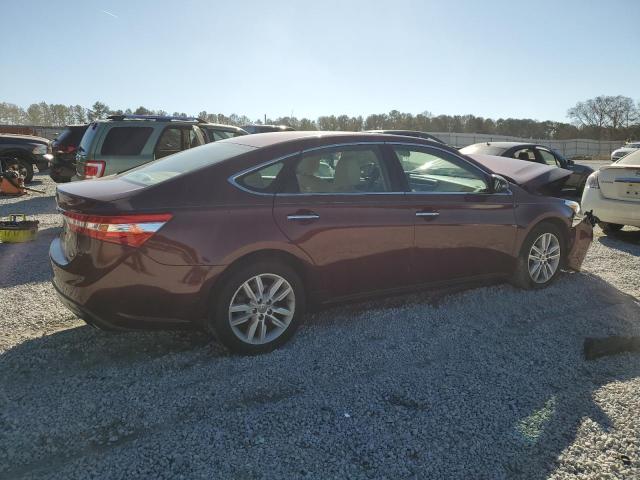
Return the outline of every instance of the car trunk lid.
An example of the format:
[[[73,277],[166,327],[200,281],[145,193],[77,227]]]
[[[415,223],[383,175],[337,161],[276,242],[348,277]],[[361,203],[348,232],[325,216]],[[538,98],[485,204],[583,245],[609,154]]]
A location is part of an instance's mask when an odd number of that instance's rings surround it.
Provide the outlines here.
[[[611,165],[602,167],[598,173],[598,181],[603,197],[610,199],[640,202],[640,166]]]

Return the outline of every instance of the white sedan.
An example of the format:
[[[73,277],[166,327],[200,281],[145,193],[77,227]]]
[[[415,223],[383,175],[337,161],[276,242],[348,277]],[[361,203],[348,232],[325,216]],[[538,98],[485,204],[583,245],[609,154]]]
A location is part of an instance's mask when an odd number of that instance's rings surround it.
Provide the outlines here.
[[[604,232],[608,234],[619,230],[626,225],[640,227],[640,149],[625,156],[615,163],[602,167],[588,177],[581,201],[581,209],[585,212],[591,211]]]
[[[627,155],[640,149],[640,142],[636,141],[626,143],[623,147],[619,148],[611,153],[611,162],[615,162]]]

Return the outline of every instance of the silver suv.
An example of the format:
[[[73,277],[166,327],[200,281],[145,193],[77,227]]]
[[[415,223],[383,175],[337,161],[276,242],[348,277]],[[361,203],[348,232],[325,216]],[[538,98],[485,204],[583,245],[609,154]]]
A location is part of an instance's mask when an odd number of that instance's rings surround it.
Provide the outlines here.
[[[187,149],[225,138],[248,134],[243,130],[234,126],[210,124],[198,118],[144,115],[113,115],[104,120],[95,121],[89,125],[80,143],[76,157],[76,174],[72,180],[92,179],[115,174]]]

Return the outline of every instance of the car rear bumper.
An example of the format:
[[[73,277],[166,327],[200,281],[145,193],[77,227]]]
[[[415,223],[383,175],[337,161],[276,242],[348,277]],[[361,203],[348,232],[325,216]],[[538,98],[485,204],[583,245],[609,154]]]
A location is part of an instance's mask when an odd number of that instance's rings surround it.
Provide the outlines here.
[[[581,202],[581,210],[585,212],[591,211],[598,221],[617,224],[640,227],[640,202],[633,201],[609,199],[602,196],[600,189],[587,188],[584,191]]]
[[[51,244],[49,253],[53,272],[53,286],[64,305],[76,315],[91,324],[106,329],[151,329],[182,328],[199,324],[207,315],[212,285],[223,267],[185,266],[171,266],[157,263],[139,251],[135,251],[109,265],[97,265],[87,256],[77,258],[70,262],[64,256],[60,239],[56,238]],[[109,249],[119,247],[105,244],[102,253],[106,256]]]

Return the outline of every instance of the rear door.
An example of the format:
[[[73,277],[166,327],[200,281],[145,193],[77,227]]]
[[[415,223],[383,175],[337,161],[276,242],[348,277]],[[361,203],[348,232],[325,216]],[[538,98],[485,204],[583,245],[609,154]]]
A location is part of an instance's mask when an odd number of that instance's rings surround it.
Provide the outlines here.
[[[288,165],[284,192],[275,195],[274,214],[276,222],[286,236],[309,255],[319,270],[320,284],[316,288],[327,296],[340,297],[404,286],[411,283],[410,265],[413,242],[413,216],[405,204],[404,194],[393,179],[379,145],[366,144],[316,149],[303,153]]]
[[[419,145],[389,144],[404,171],[407,187],[407,202],[415,221],[415,251],[413,265],[417,283],[444,283],[461,278],[508,273],[513,267],[513,254],[516,232],[513,197],[511,193],[490,193],[489,188],[490,177],[474,165],[444,149]]]

